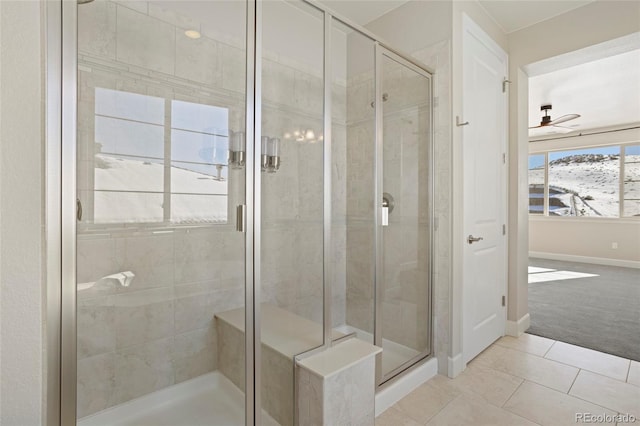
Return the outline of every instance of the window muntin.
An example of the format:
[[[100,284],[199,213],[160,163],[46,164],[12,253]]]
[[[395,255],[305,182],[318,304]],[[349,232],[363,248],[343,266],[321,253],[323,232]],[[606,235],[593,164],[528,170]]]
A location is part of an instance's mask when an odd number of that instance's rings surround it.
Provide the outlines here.
[[[629,145],[623,147],[623,164],[622,168],[624,173],[622,189],[623,197],[623,216],[626,217],[640,216],[640,145]]]
[[[227,108],[182,101],[168,101],[162,98],[96,87],[95,96],[95,153],[93,163],[93,224],[123,224],[159,222],[177,224],[227,223],[228,207],[228,130],[229,112]]]
[[[529,196],[529,214],[544,214],[545,180],[545,170],[546,156],[543,154],[529,155],[528,168]]]

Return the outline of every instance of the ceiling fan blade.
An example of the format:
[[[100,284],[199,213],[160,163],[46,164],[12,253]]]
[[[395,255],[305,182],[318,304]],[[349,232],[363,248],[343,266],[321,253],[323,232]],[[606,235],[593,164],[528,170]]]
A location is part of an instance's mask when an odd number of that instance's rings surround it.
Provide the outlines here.
[[[528,129],[533,129],[537,128],[546,127],[546,124],[545,126],[540,125],[536,126],[528,127]]]
[[[581,115],[577,114],[568,114],[551,121],[549,124],[551,125],[555,125],[581,117]]]

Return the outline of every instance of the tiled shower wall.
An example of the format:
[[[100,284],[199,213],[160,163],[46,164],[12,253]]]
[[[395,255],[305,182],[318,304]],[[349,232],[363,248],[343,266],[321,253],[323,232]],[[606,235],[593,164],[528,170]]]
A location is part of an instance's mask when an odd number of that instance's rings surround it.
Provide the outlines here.
[[[216,346],[215,313],[244,306],[244,235],[236,232],[233,223],[195,227],[138,227],[100,228],[79,223],[77,275],[78,283],[88,283],[117,272],[131,270],[137,275],[130,287],[95,287],[78,292],[78,416],[84,416],[216,369]],[[206,34],[199,40],[186,39],[183,31],[194,26],[191,20],[162,8],[161,3],[96,1],[79,7],[78,188],[87,218],[91,218],[94,157],[94,90],[98,87],[229,108],[229,128],[237,131],[243,128],[244,52],[239,41]],[[322,143],[301,143],[284,139],[284,134],[303,127],[322,134],[322,75],[320,70],[266,52],[263,63],[264,95],[263,134],[283,139],[281,168],[276,174],[263,174],[262,290],[263,300],[319,322],[322,314]],[[333,237],[333,324],[344,324],[346,230],[343,219],[346,209],[346,140],[344,84],[335,83],[333,93],[333,208],[335,223]],[[243,201],[244,171],[229,172],[229,210]]]

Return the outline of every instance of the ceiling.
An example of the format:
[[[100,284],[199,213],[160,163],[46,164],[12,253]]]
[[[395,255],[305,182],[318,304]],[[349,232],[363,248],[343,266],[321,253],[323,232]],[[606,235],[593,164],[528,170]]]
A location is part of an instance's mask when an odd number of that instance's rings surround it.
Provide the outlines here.
[[[513,0],[509,1],[501,0],[478,0],[484,9],[492,16],[494,20],[507,34],[530,26],[562,14],[590,3],[595,0],[565,0],[549,1]]]
[[[339,15],[348,18],[359,25],[363,26],[373,21],[394,9],[408,2],[408,0],[321,0],[318,2],[325,5],[334,11]]]
[[[640,123],[640,48],[626,52],[529,78],[529,126],[538,125],[543,114],[539,107],[544,104],[552,104],[553,108],[550,113],[552,120],[566,114],[581,114],[580,118],[559,124],[577,130],[581,130]],[[530,136],[541,136],[555,129],[547,127],[543,129],[548,131],[530,131]]]
[[[513,32],[559,15],[592,2],[593,0],[557,0],[553,1],[511,0],[478,0],[482,6],[502,29],[507,33]],[[327,6],[339,14],[362,26],[367,24],[396,8],[408,2],[408,0],[319,0],[319,2]]]

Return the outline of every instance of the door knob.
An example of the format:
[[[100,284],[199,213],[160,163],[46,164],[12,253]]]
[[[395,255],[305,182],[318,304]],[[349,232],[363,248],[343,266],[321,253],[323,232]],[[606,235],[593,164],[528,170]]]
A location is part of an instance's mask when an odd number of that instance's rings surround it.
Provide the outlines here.
[[[467,238],[468,245],[469,244],[473,244],[474,242],[478,242],[484,239],[482,238],[484,237],[473,237],[473,235],[469,235]]]

